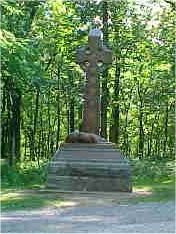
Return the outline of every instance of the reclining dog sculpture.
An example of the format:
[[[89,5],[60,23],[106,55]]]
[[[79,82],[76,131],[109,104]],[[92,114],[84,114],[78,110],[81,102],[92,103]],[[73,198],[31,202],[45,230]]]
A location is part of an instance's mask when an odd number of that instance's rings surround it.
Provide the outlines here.
[[[98,135],[92,133],[80,132],[77,130],[75,130],[75,131],[71,133],[66,137],[65,142],[66,143],[100,143],[107,142],[106,139],[105,139]]]

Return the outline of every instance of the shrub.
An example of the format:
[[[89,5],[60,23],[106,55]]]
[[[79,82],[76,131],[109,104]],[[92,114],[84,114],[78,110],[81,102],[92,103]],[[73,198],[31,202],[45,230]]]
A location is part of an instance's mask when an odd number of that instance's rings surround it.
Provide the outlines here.
[[[131,161],[132,169],[132,174],[134,179],[143,180],[147,179],[147,180],[151,179],[152,181],[156,181],[161,179],[162,178],[169,178],[174,176],[174,163],[173,161],[169,161],[149,160],[137,160],[137,159]]]
[[[15,187],[15,188],[20,187],[18,188],[25,187],[29,187],[40,186],[45,182],[46,176],[46,172],[47,162],[40,162],[40,166],[35,162],[23,161],[25,162],[19,163],[13,167],[11,167],[7,164],[2,164],[1,167],[1,186],[2,188]]]

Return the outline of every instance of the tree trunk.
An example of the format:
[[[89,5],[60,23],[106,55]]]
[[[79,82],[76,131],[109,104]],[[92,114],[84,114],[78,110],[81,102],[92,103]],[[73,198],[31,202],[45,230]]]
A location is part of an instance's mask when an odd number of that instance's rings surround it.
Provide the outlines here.
[[[139,140],[138,149],[138,153],[139,159],[142,159],[143,158],[144,148],[144,137],[143,122],[143,112],[141,108],[142,108],[140,105],[139,115],[139,119],[138,117],[139,121]]]
[[[47,106],[48,104],[47,109],[48,114],[47,112],[48,126],[48,130],[47,145],[47,155],[51,154],[50,153],[50,147],[51,133],[52,129],[51,125],[51,121],[50,108],[50,91],[49,89],[48,96],[48,103]]]
[[[20,160],[20,133],[21,113],[21,109],[20,111],[21,105],[21,95],[20,91],[15,88],[11,88],[10,94],[11,98],[11,114],[12,112],[10,123],[11,142],[11,152],[10,165],[12,166],[16,161]]]
[[[108,81],[108,68],[105,68],[102,75],[102,81],[101,98],[101,128],[100,135],[105,138],[107,138],[107,117],[108,99],[109,93],[107,85]],[[108,44],[108,2],[104,0],[102,4],[103,20],[103,40],[104,44]]]
[[[26,159],[27,155],[27,135],[25,131],[24,133],[24,159]]]
[[[8,144],[8,148],[9,164],[11,166],[13,166],[13,161],[12,146],[12,129],[11,118],[12,120],[11,113],[11,109],[9,109],[8,112],[8,138],[7,136],[8,140],[8,142],[7,146]],[[11,108],[11,103],[9,106],[10,100],[8,103],[8,107]]]
[[[67,120],[67,135],[71,134],[70,133],[70,125],[69,127],[70,121],[70,113],[69,106],[70,105],[66,104],[66,108],[67,112],[66,110]]]
[[[143,158],[144,150],[144,137],[143,122],[143,96],[142,98],[141,93],[140,86],[139,81],[137,85],[139,100],[140,104],[139,109],[139,114],[138,118],[139,124],[139,136],[138,151],[138,155],[139,159],[142,159]]]
[[[69,118],[70,132],[73,132],[75,127],[75,120],[74,122],[75,116],[74,115],[75,111],[74,102],[74,98],[72,97],[70,101],[70,107],[69,116],[70,114]]]
[[[75,101],[74,94],[75,96],[74,92],[71,91],[72,87],[74,87],[73,77],[73,73],[70,71],[69,70],[69,74],[70,88],[71,86],[70,90],[68,90],[69,95],[68,100],[69,98],[68,104],[69,102],[69,121],[68,119],[69,123],[69,132],[73,132],[75,128],[75,104],[74,106]]]
[[[78,128],[80,132],[81,130],[83,125],[82,124],[83,112],[83,108],[81,103],[78,108],[78,118],[79,122],[78,123]]]
[[[1,156],[2,158],[6,158],[7,154],[6,150],[7,140],[7,119],[5,119],[5,115],[3,114],[5,114],[6,106],[6,96],[5,87],[3,87],[2,103],[1,122]]]
[[[112,124],[110,130],[110,140],[118,145],[119,144],[120,130],[119,131],[120,123],[119,125],[120,117],[120,112],[119,99],[120,81],[120,65],[119,67],[117,60],[117,56],[116,59],[116,65],[115,76],[114,93],[114,97],[113,99],[114,103],[112,109]]]
[[[127,154],[130,158],[131,148],[129,140],[128,124],[129,120],[129,112],[131,104],[132,94],[134,87],[135,86],[132,86],[129,93],[128,98],[129,99],[128,102],[123,98],[123,93],[120,95],[122,95],[122,99],[124,104],[125,116],[125,121],[123,129],[123,144],[122,148],[126,156]]]
[[[38,141],[42,143],[38,145],[40,145],[40,154],[42,158],[45,154],[45,143],[44,145],[45,139],[45,135],[44,131],[45,127],[43,123],[43,118],[42,105],[41,105],[40,120],[40,139],[39,137],[40,140]]]
[[[36,160],[35,159],[37,155],[36,154],[36,148],[37,146],[36,141],[35,137],[36,138],[37,125],[38,119],[39,103],[39,101],[40,91],[38,87],[36,91],[35,107],[34,117],[33,130],[32,146],[32,151],[33,153],[32,160]]]
[[[60,68],[58,64],[57,75],[57,100],[56,98],[57,102],[57,126],[56,141],[56,150],[57,150],[59,146],[60,130]]]
[[[151,130],[148,138],[148,142],[147,157],[149,157],[150,158],[152,154],[151,155],[152,149],[153,138],[154,126],[155,124],[158,120],[158,112],[157,114],[156,112],[155,117],[151,125]]]
[[[165,158],[166,150],[168,136],[168,116],[169,110],[168,103],[167,101],[165,115],[164,131],[164,135],[163,150],[163,155]]]

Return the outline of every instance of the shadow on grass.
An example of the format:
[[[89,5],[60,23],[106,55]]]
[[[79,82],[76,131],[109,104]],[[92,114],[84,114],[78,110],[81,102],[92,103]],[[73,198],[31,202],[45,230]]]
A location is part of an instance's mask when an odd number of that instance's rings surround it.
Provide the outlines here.
[[[26,209],[28,210],[48,207],[52,208],[63,207],[73,205],[74,201],[72,194],[65,196],[64,194],[60,195],[56,193],[37,193],[37,191],[33,190],[30,192],[22,190],[18,191],[18,190],[6,190],[1,192],[1,211],[7,211],[22,210]],[[153,182],[148,180],[142,181],[142,180],[134,182],[133,193],[131,194],[124,194],[120,196],[120,194],[114,195],[113,199],[115,203],[127,203],[150,202],[163,202],[171,200],[174,200],[175,196],[175,182],[174,178],[170,179],[163,179],[157,182]],[[93,199],[94,200],[92,204],[96,203],[97,199],[103,199],[100,194],[96,194],[95,198],[91,198],[89,194],[86,203],[87,205],[90,201],[89,200]],[[79,194],[78,193],[77,202],[80,203]],[[110,195],[106,195],[107,198]],[[103,204],[105,203],[100,203]]]
[[[135,183],[134,186],[134,192],[139,193],[139,195],[131,200],[134,202],[152,202],[157,201],[155,202],[174,200],[175,198],[175,178],[173,177],[171,178],[163,178],[157,181],[145,180],[137,181],[136,185]],[[139,192],[144,191],[144,194],[143,194]]]
[[[50,206],[51,207],[56,207],[63,203],[63,199],[55,195],[49,194],[51,195],[29,194],[23,194],[16,192],[10,192],[1,195],[1,211],[20,210],[28,209],[28,210],[36,208],[42,208]]]

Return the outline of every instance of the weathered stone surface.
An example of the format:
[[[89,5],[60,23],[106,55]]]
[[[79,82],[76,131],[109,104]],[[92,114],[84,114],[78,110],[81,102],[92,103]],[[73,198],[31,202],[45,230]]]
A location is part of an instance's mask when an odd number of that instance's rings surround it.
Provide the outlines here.
[[[90,31],[88,38],[88,45],[77,50],[77,61],[85,72],[86,76],[86,84],[84,97],[83,120],[82,132],[73,132],[67,136],[65,142],[57,152],[49,165],[47,186],[50,188],[56,188],[60,190],[89,191],[107,191],[109,192],[114,191],[131,192],[132,188],[131,187],[130,167],[129,163],[116,148],[114,144],[107,142],[99,136],[100,126],[100,92],[99,73],[98,75],[99,68],[105,64],[107,65],[112,63],[112,51],[107,48],[103,43],[102,38],[102,33],[100,29],[96,28]]]
[[[107,192],[116,191],[127,192],[131,192],[132,188],[131,183],[131,175],[130,166],[128,160],[123,157],[120,151],[116,149],[115,144],[108,143],[94,144],[88,144],[64,143],[56,153],[49,165],[48,170],[48,174],[47,187],[60,190],[71,191],[103,191]]]
[[[98,75],[99,66],[100,66],[104,64],[111,64],[112,62],[112,51],[108,49],[105,45],[103,45],[102,37],[102,33],[100,29],[96,28],[91,30],[88,36],[88,45],[85,46],[77,50],[77,61],[79,65],[80,63],[81,68],[85,71],[86,75],[86,84],[84,98],[83,121],[82,131],[86,132],[91,133],[99,134],[100,122],[100,87]]]
[[[101,143],[106,143],[107,141],[106,139],[101,137],[101,136],[91,133],[81,132],[77,130],[73,131],[75,132],[71,132],[67,137],[66,136],[65,143],[98,143],[96,144]]]

